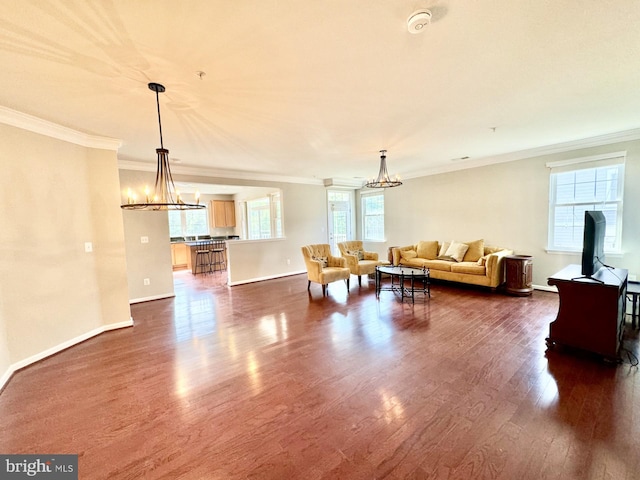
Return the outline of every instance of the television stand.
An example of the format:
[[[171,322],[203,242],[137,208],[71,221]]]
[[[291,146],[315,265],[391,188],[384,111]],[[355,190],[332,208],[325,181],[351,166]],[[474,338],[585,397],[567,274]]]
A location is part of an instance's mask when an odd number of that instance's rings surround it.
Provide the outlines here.
[[[617,362],[625,318],[626,294],[628,272],[626,269],[602,268],[591,277],[580,277],[581,265],[569,265],[559,272],[548,278],[548,284],[556,286],[559,294],[559,310],[556,320],[550,323],[549,336],[546,340],[549,348],[553,348],[557,344],[576,348],[599,355],[608,361]]]

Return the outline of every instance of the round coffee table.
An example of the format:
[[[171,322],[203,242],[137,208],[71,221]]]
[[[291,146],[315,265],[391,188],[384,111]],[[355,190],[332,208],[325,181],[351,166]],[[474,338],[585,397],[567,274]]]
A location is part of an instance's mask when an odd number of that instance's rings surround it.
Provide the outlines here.
[[[409,297],[414,302],[416,293],[422,294],[426,297],[430,297],[430,273],[428,268],[418,268],[402,266],[376,266],[376,297],[379,298],[380,291],[385,290],[392,291],[400,295],[401,301]],[[390,275],[390,286],[382,287],[382,274]]]

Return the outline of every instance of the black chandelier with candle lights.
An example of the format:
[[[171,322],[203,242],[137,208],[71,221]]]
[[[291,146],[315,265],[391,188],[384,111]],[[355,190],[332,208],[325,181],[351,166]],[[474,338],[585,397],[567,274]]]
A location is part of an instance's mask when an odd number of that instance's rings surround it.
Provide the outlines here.
[[[156,98],[161,147],[156,149],[157,157],[157,167],[154,192],[152,196],[149,189],[145,188],[144,194],[145,198],[145,202],[137,202],[135,193],[128,189],[127,198],[127,203],[121,205],[121,208],[127,210],[145,210],[149,211],[203,209],[205,205],[199,203],[199,192],[195,192],[195,203],[185,203],[180,196],[179,192],[176,191],[169,165],[169,151],[163,147],[163,140],[159,101],[159,93],[165,92],[165,87],[157,83],[149,83],[148,88],[156,93]]]

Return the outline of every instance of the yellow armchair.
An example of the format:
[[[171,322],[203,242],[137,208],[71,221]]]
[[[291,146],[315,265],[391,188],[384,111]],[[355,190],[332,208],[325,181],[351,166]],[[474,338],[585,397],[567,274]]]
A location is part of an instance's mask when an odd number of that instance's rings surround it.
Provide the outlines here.
[[[302,253],[306,264],[308,280],[308,289],[309,291],[311,282],[322,284],[323,297],[326,293],[326,288],[329,283],[341,280],[346,280],[347,292],[349,288],[350,269],[346,266],[346,261],[344,258],[333,256],[329,244],[315,244],[313,245],[307,245],[302,247]]]
[[[361,284],[361,276],[375,273],[376,266],[386,263],[378,260],[378,253],[364,251],[363,245],[363,241],[344,241],[337,244],[343,258],[346,259],[348,268],[352,274],[358,276],[359,287]]]

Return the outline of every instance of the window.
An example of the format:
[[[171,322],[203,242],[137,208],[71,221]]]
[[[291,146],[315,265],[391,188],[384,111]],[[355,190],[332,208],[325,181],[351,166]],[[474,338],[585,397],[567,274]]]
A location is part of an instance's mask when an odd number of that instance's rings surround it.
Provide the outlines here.
[[[192,236],[201,235],[209,235],[208,216],[206,207],[205,209],[189,210],[168,210],[170,237]]]
[[[362,227],[363,233],[363,240],[368,241],[384,241],[384,195],[380,193],[378,194],[374,194],[362,195],[362,215],[363,223]]]
[[[563,251],[581,251],[583,242],[584,214],[585,210],[601,210],[606,217],[605,252],[619,253],[621,249],[624,170],[625,152],[618,153],[546,164],[551,168],[550,183],[549,232],[549,249]]]
[[[253,200],[246,201],[247,235],[247,239],[261,239],[278,238],[283,237],[282,209],[280,192],[275,192],[264,197]]]

